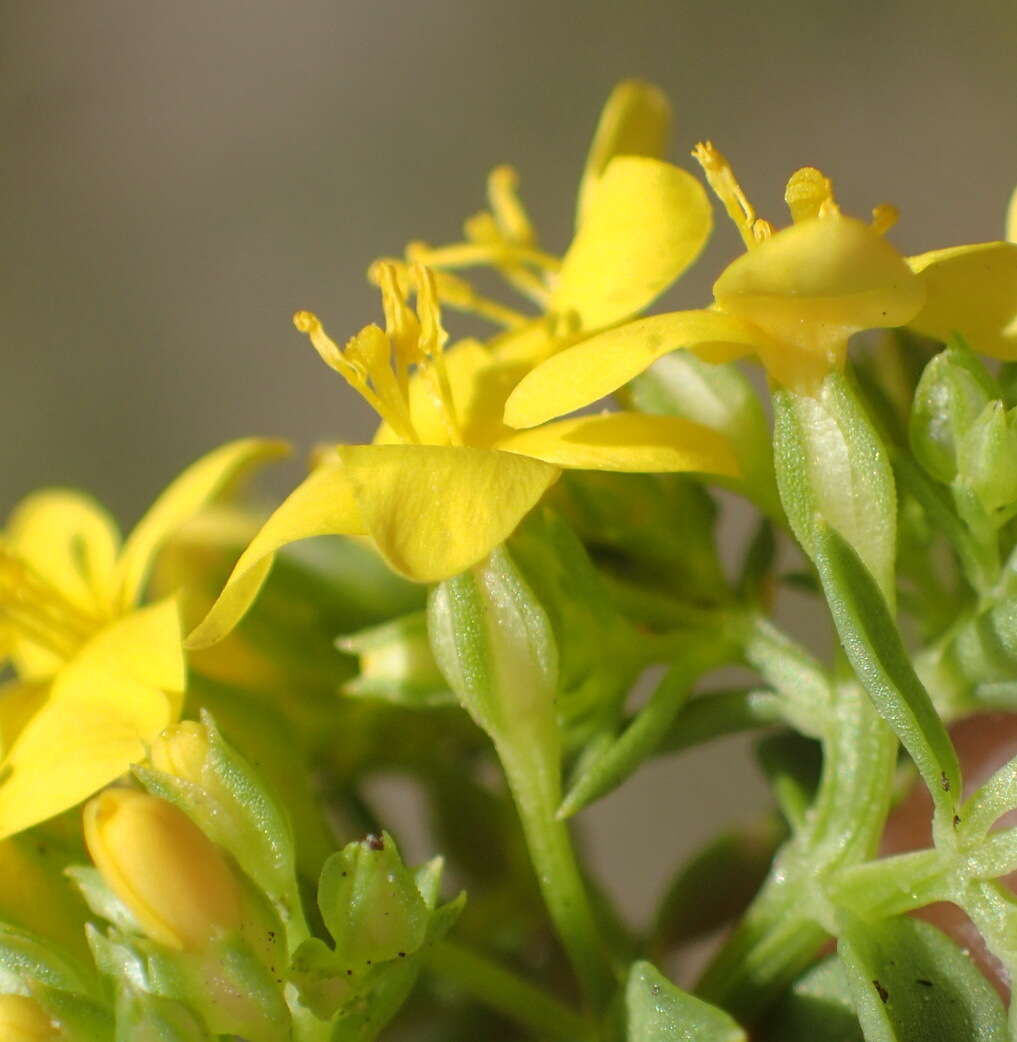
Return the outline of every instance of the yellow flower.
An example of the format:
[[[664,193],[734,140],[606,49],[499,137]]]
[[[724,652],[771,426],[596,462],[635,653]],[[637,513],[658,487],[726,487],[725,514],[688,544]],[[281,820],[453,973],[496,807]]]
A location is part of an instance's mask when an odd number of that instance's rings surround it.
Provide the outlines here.
[[[84,812],[84,834],[89,853],[107,884],[133,914],[149,938],[176,950],[200,951],[224,931],[240,928],[243,917],[243,903],[240,889],[222,853],[184,813],[166,801],[136,790],[110,788],[88,803]]]
[[[511,167],[497,167],[487,180],[490,209],[471,217],[464,225],[465,241],[433,248],[417,241],[406,248],[406,263],[391,260],[405,277],[407,265],[421,262],[436,272],[436,293],[443,304],[482,316],[507,330],[490,345],[499,357],[536,362],[593,331],[632,317],[651,303],[696,259],[712,229],[712,211],[702,186],[689,173],[660,159],[666,148],[670,118],[668,101],[658,89],[642,82],[628,80],[616,86],[604,108],[587,159],[578,194],[575,237],[561,259],[541,249],[527,211],[516,194],[517,174]],[[454,271],[489,265],[543,313],[538,319],[480,294]]]
[[[416,582],[436,582],[467,570],[505,540],[564,468],[645,471],[708,471],[733,475],[737,467],[726,439],[696,424],[678,418],[625,413],[580,417],[521,433],[507,432],[498,419],[516,366],[493,357],[476,341],[461,342],[446,353],[434,275],[422,267],[415,268],[416,314],[410,310],[395,269],[386,266],[381,273],[386,330],[367,325],[340,350],[310,312],[295,315],[296,326],[308,334],[318,353],[374,407],[384,422],[374,445],[339,445],[277,509],[239,559],[218,601],[187,641],[190,647],[202,647],[221,639],[250,607],[279,547],[298,539],[325,534],[368,535],[391,568]]]
[[[909,325],[916,331],[943,341],[954,333],[961,333],[973,349],[989,356],[1008,361],[1017,360],[1017,190],[1010,199],[1006,221],[1006,235],[1008,240],[950,247],[907,258],[909,264],[923,282],[927,292],[926,305]]]
[[[75,806],[144,756],[144,744],[179,716],[186,679],[177,605],[173,597],[138,608],[153,558],[168,537],[246,466],[281,452],[279,444],[250,439],[227,444],[189,467],[159,498],[122,546],[111,518],[89,498],[67,490],[47,490],[30,495],[16,508],[0,538],[0,629],[6,636],[4,650],[18,677],[0,689],[0,839]]]
[[[872,225],[841,215],[828,180],[812,167],[797,171],[788,182],[786,197],[794,224],[778,233],[755,214],[722,155],[708,143],[695,150],[710,183],[739,230],[748,250],[725,269],[714,286],[714,307],[649,317],[603,332],[548,359],[522,379],[507,401],[505,419],[512,427],[528,427],[582,407],[616,390],[664,355],[678,348],[689,348],[708,361],[727,361],[755,352],[775,381],[802,391],[812,391],[826,372],[842,363],[850,336],[864,329],[901,325],[913,319],[924,301],[924,290],[901,256],[881,236],[895,218],[890,208],[876,208]]]

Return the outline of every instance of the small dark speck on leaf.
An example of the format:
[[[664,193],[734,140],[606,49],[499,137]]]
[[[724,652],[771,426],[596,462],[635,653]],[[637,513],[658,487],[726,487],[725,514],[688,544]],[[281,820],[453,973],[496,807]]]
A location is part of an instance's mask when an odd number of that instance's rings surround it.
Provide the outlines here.
[[[949,779],[945,772],[941,772],[941,786],[944,792],[949,792],[951,789],[951,785]]]
[[[383,838],[375,834],[369,834],[364,841],[369,850],[378,851],[384,850],[384,843]]]
[[[953,827],[956,828],[961,824],[961,818],[957,815],[953,815]]]
[[[931,980],[921,978],[917,978],[916,983],[925,987],[930,988],[934,986]]]
[[[872,982],[882,1002],[885,1004],[889,1001],[889,993],[886,988],[882,986],[878,980],[873,980]]]
[[[405,958],[407,954],[403,951],[401,951],[397,953],[399,958]]]
[[[659,995],[661,991],[660,985],[654,984],[651,987],[651,993],[654,995]]]

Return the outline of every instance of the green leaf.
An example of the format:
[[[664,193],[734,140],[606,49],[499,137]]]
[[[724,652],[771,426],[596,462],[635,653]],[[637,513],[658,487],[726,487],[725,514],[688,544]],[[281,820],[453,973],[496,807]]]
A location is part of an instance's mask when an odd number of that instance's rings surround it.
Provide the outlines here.
[[[699,678],[705,673],[733,657],[735,644],[723,633],[689,634],[688,646],[674,654],[675,661],[652,693],[646,704],[627,724],[622,732],[592,761],[584,761],[582,771],[573,780],[559,811],[559,817],[567,818],[623,783],[657,748]]]
[[[766,690],[732,690],[714,692],[695,697],[685,704],[659,745],[658,755],[673,754],[727,735],[757,728],[784,721],[780,697]]]
[[[960,797],[960,770],[956,752],[928,694],[914,670],[882,594],[856,552],[834,528],[822,522],[816,525],[816,559],[830,609],[846,655],[881,716],[887,721],[916,764],[939,810],[951,816]]]
[[[1009,1038],[1005,1011],[998,995],[967,954],[931,924],[908,918],[894,918],[875,923],[849,922],[837,947],[867,1042],[1005,1042]]]
[[[128,986],[122,990],[117,1003],[116,1020],[116,1042],[212,1042],[213,1036],[195,1013],[182,1003],[165,997],[136,990]]]
[[[804,823],[807,810],[812,803],[819,786],[823,762],[822,749],[818,742],[791,730],[785,730],[759,739],[755,746],[756,757],[776,798],[782,813],[793,829],[798,830]]]
[[[625,995],[627,1022],[626,1042],[745,1042],[747,1036],[734,1020],[720,1009],[679,989],[648,962],[636,962],[630,970]]]

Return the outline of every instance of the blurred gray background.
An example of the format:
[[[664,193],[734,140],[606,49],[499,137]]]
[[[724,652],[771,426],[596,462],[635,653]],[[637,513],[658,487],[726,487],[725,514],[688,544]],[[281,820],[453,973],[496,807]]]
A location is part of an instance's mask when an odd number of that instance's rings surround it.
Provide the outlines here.
[[[784,2],[457,0],[242,2],[238,0],[3,0],[0,4],[0,119],[5,149],[0,167],[0,360],[1,514],[36,485],[62,482],[88,487],[129,523],[176,470],[218,442],[248,433],[283,435],[305,448],[317,440],[364,437],[369,417],[289,325],[295,307],[316,309],[339,339],[380,315],[376,297],[362,276],[369,261],[417,237],[439,242],[456,237],[462,219],[483,205],[484,175],[496,163],[513,162],[546,246],[558,250],[568,241],[577,178],[599,106],[617,78],[641,75],[669,91],[677,113],[676,158],[705,136],[725,150],[762,215],[782,222],[782,183],[795,166],[817,164],[833,177],[845,207],[864,214],[875,202],[894,201],[904,216],[893,237],[906,252],[1001,236],[1004,206],[1017,177],[1017,5],[1011,0]],[[761,798],[736,745],[651,769],[592,814],[593,844],[612,887],[627,877],[625,907],[644,913],[676,853],[713,831],[713,817],[749,813]],[[666,303],[700,305],[720,267],[741,248],[721,218],[707,256]],[[714,811],[701,802],[707,783],[718,800]]]

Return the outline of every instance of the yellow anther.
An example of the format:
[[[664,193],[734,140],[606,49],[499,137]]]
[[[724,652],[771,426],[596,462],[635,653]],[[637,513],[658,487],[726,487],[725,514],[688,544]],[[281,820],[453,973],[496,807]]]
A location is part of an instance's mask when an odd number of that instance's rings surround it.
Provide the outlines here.
[[[752,234],[754,239],[757,244],[771,237],[774,232],[774,227],[770,222],[764,219],[758,218],[753,222],[752,229]]]
[[[872,228],[878,234],[883,235],[898,222],[900,214],[898,208],[890,204],[880,204],[873,208],[872,213]]]
[[[318,317],[310,311],[300,310],[293,315],[294,328],[308,336],[315,349],[324,362],[351,382],[363,379],[363,374],[356,371],[355,367],[350,364],[339,347],[326,333]]]
[[[785,200],[795,224],[818,217],[821,208],[829,200],[834,198],[831,180],[815,167],[804,167],[794,172],[788,181],[785,193]]]
[[[409,366],[416,364],[422,359],[419,348],[420,329],[416,316],[406,303],[407,291],[410,281],[406,265],[399,261],[390,259],[381,259],[372,264],[368,272],[368,279],[381,290],[386,329],[395,355],[395,372],[400,385],[405,390]]]
[[[711,188],[736,226],[747,248],[751,249],[758,244],[754,229],[757,219],[756,212],[749,202],[734,175],[729,162],[719,150],[710,142],[696,144],[692,154],[702,168]]]
[[[494,218],[501,233],[508,242],[517,245],[532,245],[535,241],[535,235],[532,223],[516,191],[518,183],[518,175],[514,168],[507,166],[500,166],[492,170],[488,179],[488,197]]]
[[[416,307],[420,328],[420,349],[429,358],[433,358],[441,353],[449,337],[442,324],[435,273],[421,263],[415,263],[412,267],[413,278],[416,285],[417,301]]]

